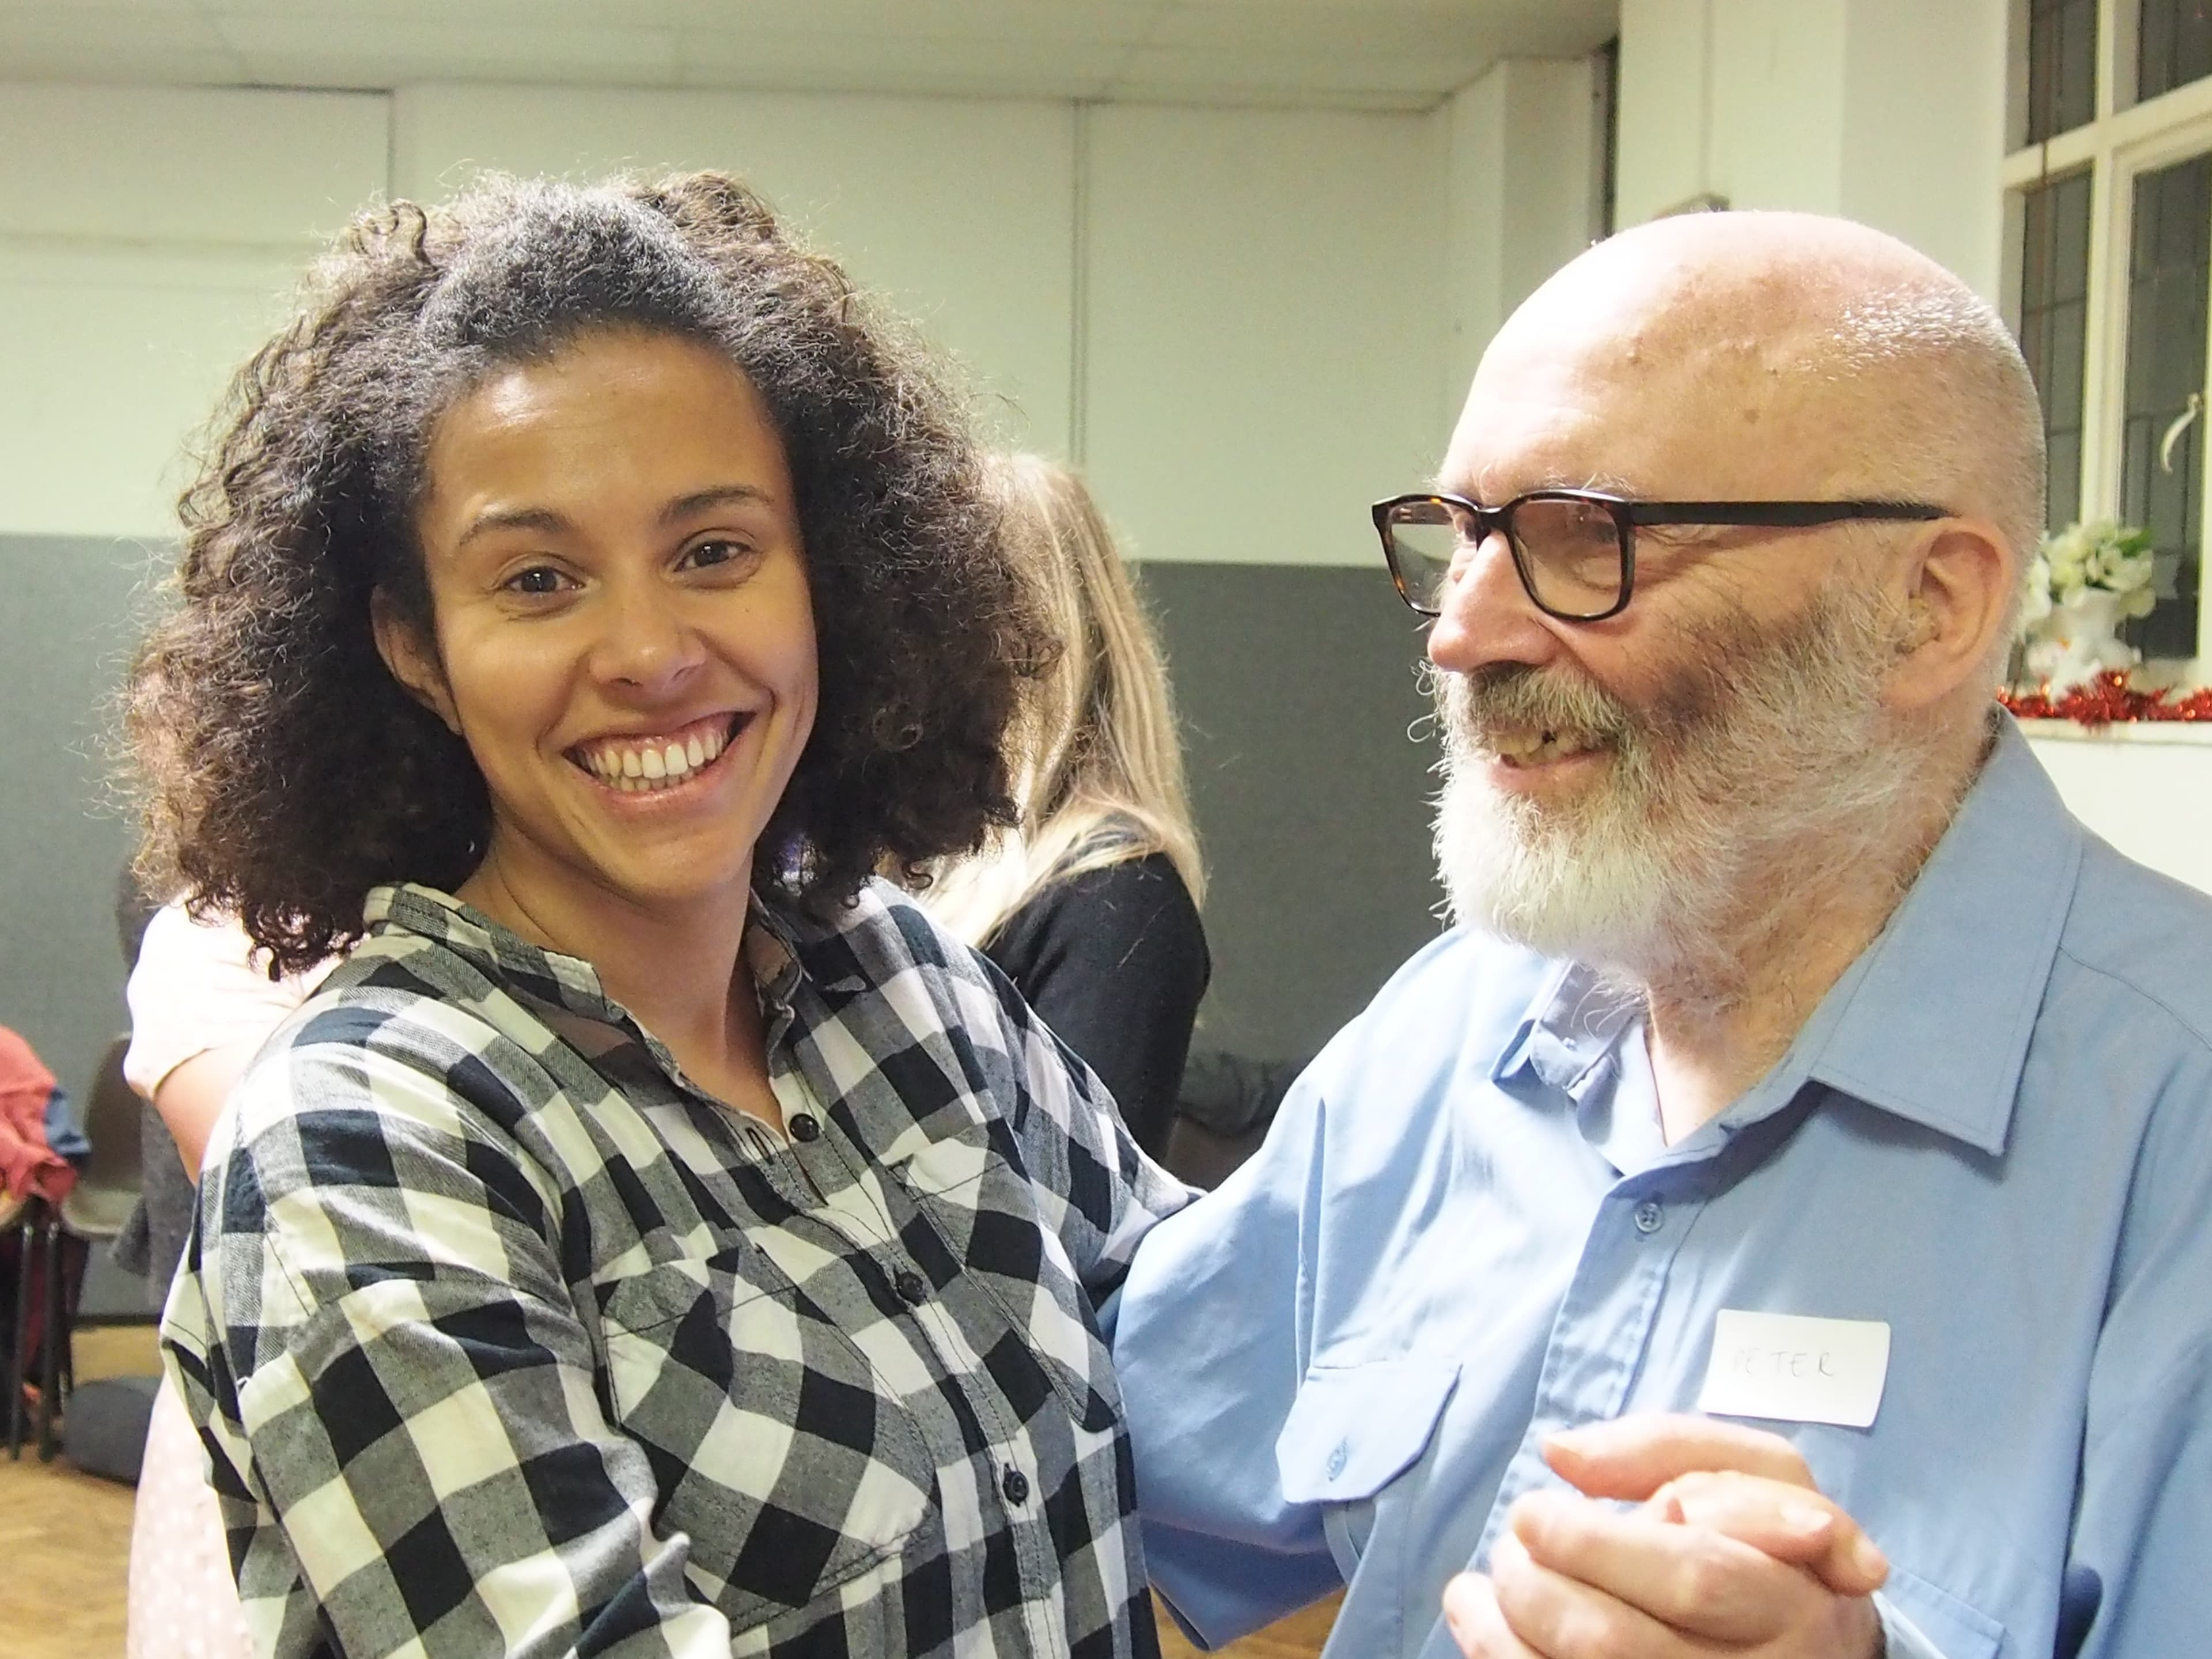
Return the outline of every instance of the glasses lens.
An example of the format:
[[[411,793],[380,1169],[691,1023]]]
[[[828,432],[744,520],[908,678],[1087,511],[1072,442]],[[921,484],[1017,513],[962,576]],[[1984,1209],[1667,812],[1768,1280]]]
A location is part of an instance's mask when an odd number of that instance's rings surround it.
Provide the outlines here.
[[[1513,509],[1511,536],[1534,595],[1540,605],[1563,617],[1598,617],[1609,611],[1619,603],[1624,566],[1621,537],[1612,514],[1599,504],[1583,501],[1534,499],[1522,501]]]
[[[1421,499],[1400,503],[1392,509],[1388,525],[1396,568],[1407,600],[1418,609],[1431,612],[1440,610],[1445,581],[1461,538],[1454,510],[1443,501]]]

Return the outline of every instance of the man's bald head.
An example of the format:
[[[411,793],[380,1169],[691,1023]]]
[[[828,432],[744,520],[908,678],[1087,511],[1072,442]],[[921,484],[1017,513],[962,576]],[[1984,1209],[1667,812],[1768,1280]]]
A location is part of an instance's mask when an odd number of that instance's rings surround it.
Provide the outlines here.
[[[2027,366],[2001,317],[1953,274],[1891,236],[1846,221],[1791,213],[1741,212],[1686,216],[1635,228],[1597,245],[1553,276],[1506,323],[1484,358],[1484,373],[1542,359],[1573,362],[1634,400],[1644,419],[1673,427],[1668,464],[1686,470],[1666,488],[1714,495],[1860,496],[1927,501],[1994,524],[2023,561],[2041,533],[2045,461],[2041,414]]]

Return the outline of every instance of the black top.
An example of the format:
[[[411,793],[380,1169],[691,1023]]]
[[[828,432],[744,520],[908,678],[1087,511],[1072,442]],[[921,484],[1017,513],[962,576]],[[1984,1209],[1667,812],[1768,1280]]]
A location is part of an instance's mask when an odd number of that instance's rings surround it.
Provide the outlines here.
[[[1164,1152],[1198,1006],[1210,979],[1210,958],[1198,909],[1167,855],[1155,853],[1054,881],[1006,920],[986,951],[1057,1035],[1095,1070],[1109,1087],[1133,1138],[1157,1159]]]

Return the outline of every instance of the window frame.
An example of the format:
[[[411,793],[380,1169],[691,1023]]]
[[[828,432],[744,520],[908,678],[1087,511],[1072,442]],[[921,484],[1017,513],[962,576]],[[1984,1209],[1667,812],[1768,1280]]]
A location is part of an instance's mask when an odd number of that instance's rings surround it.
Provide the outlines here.
[[[2212,151],[2212,76],[2183,84],[2148,100],[2135,100],[2137,0],[2099,0],[2095,109],[2087,124],[2009,151],[2000,166],[2004,228],[2004,310],[2016,331],[2021,322],[2023,191],[2081,170],[2091,175],[2079,511],[2081,520],[2117,517],[2121,499],[2130,248],[2136,177]],[[2212,663],[2212,488],[2200,488],[2197,655],[2185,665],[2193,681]],[[2015,141],[2025,131],[2027,0],[2015,0],[2012,9]],[[2204,382],[2212,405],[2212,328],[2209,328]],[[2205,472],[2212,476],[2212,432],[2203,446]]]

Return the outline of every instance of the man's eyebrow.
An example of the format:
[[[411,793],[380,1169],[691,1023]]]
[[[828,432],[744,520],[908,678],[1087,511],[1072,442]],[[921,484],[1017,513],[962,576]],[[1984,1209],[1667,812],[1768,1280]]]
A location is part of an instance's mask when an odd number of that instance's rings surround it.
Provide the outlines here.
[[[1582,475],[1558,475],[1495,496],[1481,492],[1480,483],[1468,498],[1486,505],[1498,505],[1520,495],[1544,490],[1581,490],[1636,499],[1641,498],[1638,487],[1617,475],[1598,472]],[[1428,486],[1433,494],[1461,494],[1438,477]]]
[[[711,487],[684,495],[668,502],[659,515],[663,524],[669,524],[714,507],[732,505],[764,505],[772,503],[774,498],[768,490],[751,484],[731,484]]]

